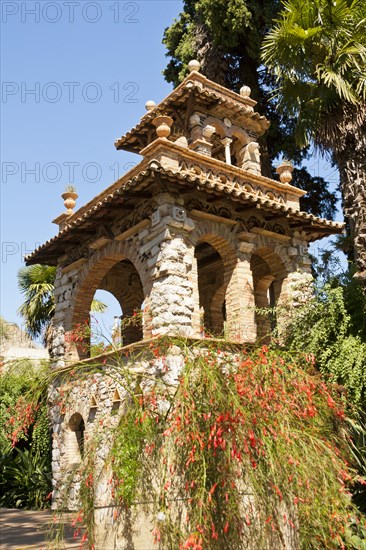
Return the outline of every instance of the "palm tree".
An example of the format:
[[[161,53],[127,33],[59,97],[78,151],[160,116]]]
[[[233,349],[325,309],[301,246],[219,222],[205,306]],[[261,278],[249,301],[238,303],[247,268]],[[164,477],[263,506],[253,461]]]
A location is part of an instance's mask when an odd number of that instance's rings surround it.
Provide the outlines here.
[[[25,296],[25,301],[20,307],[18,311],[24,319],[28,333],[35,338],[42,335],[45,341],[47,340],[47,335],[54,313],[55,308],[53,292],[56,274],[56,267],[36,264],[34,265],[21,268],[18,272],[18,285],[20,292]],[[91,307],[91,311],[103,313],[107,307],[103,302],[93,299]]]
[[[24,294],[25,300],[18,310],[24,319],[28,333],[33,337],[37,337],[44,333],[53,316],[55,307],[53,295],[55,276],[56,278],[56,266],[36,265],[21,268],[18,273],[18,286],[21,293]]]
[[[264,40],[262,51],[263,62],[277,79],[278,86],[275,97],[278,109],[290,116],[297,117],[296,135],[299,146],[305,146],[312,142],[323,152],[330,152],[339,169],[344,214],[353,243],[353,256],[358,269],[357,277],[366,285],[366,69],[366,4],[364,0],[287,0],[274,28],[269,32]]]

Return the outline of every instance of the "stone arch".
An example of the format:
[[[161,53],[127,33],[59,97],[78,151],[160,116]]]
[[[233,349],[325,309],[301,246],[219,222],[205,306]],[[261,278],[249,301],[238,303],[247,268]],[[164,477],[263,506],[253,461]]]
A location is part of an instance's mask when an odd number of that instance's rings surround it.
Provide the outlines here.
[[[227,127],[222,120],[216,117],[210,116],[205,119],[205,125],[209,125],[214,127],[218,135],[222,138],[226,137],[237,138],[242,145],[243,146],[249,143],[252,139],[244,129],[238,126],[234,125]]]
[[[214,127],[216,132],[212,138],[212,157],[224,161],[225,158],[224,147],[221,143],[221,140],[226,137],[230,138],[232,141],[230,148],[231,152],[231,163],[235,166],[241,166],[241,151],[246,145],[252,141],[252,140],[244,129],[237,126],[236,125],[226,126],[223,120],[221,120],[216,117],[210,116],[205,120],[205,124],[209,125]]]
[[[147,268],[138,255],[139,245],[132,242],[122,241],[124,242],[113,241],[94,253],[87,263],[80,269],[74,289],[70,307],[64,319],[65,331],[70,331],[79,323],[85,322],[89,317],[90,305],[97,289],[107,290],[113,294],[128,314],[135,308],[141,305],[142,301],[150,295],[151,283]],[[70,360],[83,358],[87,354],[78,352],[74,349],[69,349]],[[133,334],[129,334],[129,338],[135,341],[138,331],[139,340],[142,335],[141,328]],[[122,277],[120,287],[118,283],[118,276]],[[131,284],[126,284],[127,279]],[[141,304],[137,303],[141,298]],[[136,290],[135,296],[133,290]]]

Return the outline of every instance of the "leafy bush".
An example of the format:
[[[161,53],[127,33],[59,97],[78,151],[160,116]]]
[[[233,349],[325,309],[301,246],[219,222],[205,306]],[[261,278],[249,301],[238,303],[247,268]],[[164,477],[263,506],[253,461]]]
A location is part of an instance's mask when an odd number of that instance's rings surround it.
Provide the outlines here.
[[[49,506],[48,499],[52,490],[52,480],[49,461],[49,457],[47,454],[33,453],[28,449],[22,450],[15,447],[13,450],[0,457],[0,506],[33,509],[42,509]]]
[[[51,449],[50,428],[47,405],[47,364],[36,367],[28,360],[14,362],[0,378],[0,484],[1,490],[0,505],[12,507],[43,508],[49,505],[46,496],[51,490]]]
[[[249,540],[260,548],[269,543],[275,548],[284,531],[297,539],[296,546],[305,549],[338,548],[347,543],[347,548],[357,548],[362,536],[359,526],[359,513],[352,503],[348,487],[355,474],[347,465],[349,453],[345,436],[346,429],[343,406],[337,387],[327,386],[314,371],[312,357],[264,346],[247,351],[224,342],[205,341],[194,345],[183,340],[169,339],[153,343],[151,352],[165,365],[169,346],[179,346],[183,357],[182,368],[177,385],[172,386],[169,377],[143,380],[136,396],[136,378],[128,380],[123,360],[118,366],[131,399],[118,424],[103,422],[87,445],[88,450],[80,469],[81,484],[80,489],[81,508],[77,512],[83,519],[89,544],[93,543],[94,502],[100,471],[95,459],[104,444],[101,434],[114,443],[102,469],[111,467],[113,474],[109,481],[117,518],[135,502],[148,502],[153,506],[152,517],[157,518],[153,534],[164,548],[239,549]],[[90,374],[90,362],[87,371],[78,368],[78,380]]]
[[[326,285],[319,289],[313,297],[297,309],[286,329],[284,341],[286,347],[314,355],[316,361],[315,365],[329,382],[336,383],[344,387],[348,395],[349,401],[358,407],[366,405],[366,341],[363,337],[362,326],[357,324],[357,319],[361,319],[361,316],[351,315],[347,310],[347,306],[354,295],[349,287],[335,286]],[[362,312],[363,305],[361,300],[358,307]]]

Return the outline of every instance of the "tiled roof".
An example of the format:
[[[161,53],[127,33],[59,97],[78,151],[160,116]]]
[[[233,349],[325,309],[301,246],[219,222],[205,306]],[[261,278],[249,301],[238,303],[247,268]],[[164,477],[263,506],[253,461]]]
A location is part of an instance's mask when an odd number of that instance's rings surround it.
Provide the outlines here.
[[[169,114],[171,109],[178,104],[184,102],[192,92],[199,98],[207,103],[212,101],[223,106],[231,117],[239,116],[244,116],[252,120],[259,128],[258,135],[262,133],[268,128],[269,124],[268,120],[257,112],[253,112],[253,106],[256,102],[247,98],[243,98],[239,95],[223,88],[225,95],[211,88],[213,83],[201,75],[195,75],[200,77],[199,81],[192,80],[188,77],[170,94],[151,111],[146,113],[138,124],[123,136],[115,141],[115,145],[116,149],[136,150],[132,142],[140,136],[147,133],[150,127],[150,124],[156,116]],[[206,80],[210,88],[203,88]],[[214,85],[219,90],[220,86]],[[201,80],[203,79],[203,86]]]
[[[129,179],[122,178],[101,194],[99,202],[94,200],[74,214],[70,219],[66,227],[54,237],[47,241],[26,258],[27,263],[37,263],[49,251],[56,248],[76,229],[81,229],[87,221],[92,222],[94,216],[116,200],[128,195],[129,191],[140,191],[146,187],[156,175],[183,186],[194,184],[196,190],[204,190],[226,196],[231,199],[246,204],[250,203],[266,211],[276,214],[285,214],[292,219],[307,222],[314,227],[314,234],[318,229],[328,229],[327,233],[338,233],[343,230],[344,224],[319,218],[311,214],[299,211],[277,201],[272,200],[267,197],[254,194],[220,182],[215,182],[203,179],[199,175],[193,174],[181,173],[163,168],[158,161],[152,160],[145,168]],[[131,172],[136,172],[136,168]]]

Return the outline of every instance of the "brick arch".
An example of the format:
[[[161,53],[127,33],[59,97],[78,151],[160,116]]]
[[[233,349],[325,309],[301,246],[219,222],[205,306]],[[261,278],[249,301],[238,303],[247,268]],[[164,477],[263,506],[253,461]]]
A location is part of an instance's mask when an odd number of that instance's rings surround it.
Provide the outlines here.
[[[139,246],[131,238],[130,242],[123,242],[113,241],[94,253],[85,265],[80,270],[75,281],[68,310],[64,317],[64,327],[66,333],[72,330],[78,323],[82,323],[89,319],[90,305],[96,291],[103,286],[102,282],[109,271],[117,264],[125,260],[129,260],[134,267],[135,272],[141,281],[143,297],[148,297],[151,289],[148,268],[142,262],[138,255]],[[66,356],[68,361],[75,361],[88,357],[87,344],[84,350],[82,346],[77,347],[70,341],[66,348]],[[119,302],[120,296],[115,296]]]
[[[134,265],[128,260],[124,260],[115,264],[106,274],[99,285],[99,289],[104,290],[110,293],[117,299],[123,314],[123,319],[131,319],[134,312],[140,310],[144,299],[144,293],[140,277]],[[141,323],[131,324],[122,322],[122,329],[118,339],[125,345],[141,340],[143,336]]]
[[[269,265],[271,269],[279,273],[286,275],[294,269],[293,263],[288,254],[288,246],[278,241],[276,242],[267,237],[257,234],[255,242],[255,248],[253,249],[253,253],[262,256]]]
[[[107,274],[115,265],[123,260],[129,260],[134,266],[141,281],[144,297],[148,295],[150,288],[150,283],[146,267],[141,261],[137,254],[138,246],[124,242],[113,241],[101,249],[96,251],[79,273],[77,282],[73,291],[74,298],[70,310],[65,318],[65,329],[69,330],[78,323],[85,321],[85,315],[89,316],[89,308],[94,295]]]
[[[231,304],[232,284],[232,275],[236,265],[237,259],[234,238],[229,227],[223,224],[209,220],[200,220],[196,222],[195,230],[189,235],[190,244],[193,250],[201,243],[207,243],[216,250],[222,261],[223,269],[221,279],[219,274],[212,283],[211,287],[207,291],[208,295],[205,305],[205,321],[208,320],[210,326],[206,327],[216,333],[221,333],[224,327],[224,320],[223,313],[224,303],[228,300]],[[200,296],[200,284],[197,263],[196,261],[193,271],[193,279],[195,302],[194,328],[198,334],[201,323],[201,318],[199,309],[200,305],[199,294]],[[228,309],[226,311],[227,320],[230,322],[232,314],[232,310]]]
[[[255,306],[262,309],[271,308],[277,305],[280,299],[284,280],[287,276],[289,267],[286,263],[287,253],[280,247],[271,247],[262,245],[256,247],[252,254],[250,267],[252,272],[253,280],[253,286]],[[257,328],[257,337],[260,341],[265,342],[269,341],[269,336],[276,323],[276,318],[256,312],[255,317]]]
[[[196,247],[199,242],[206,241],[218,251],[223,260],[225,266],[229,267],[229,266],[233,267],[236,262],[236,246],[235,237],[232,232],[230,227],[222,223],[209,220],[197,220],[195,223],[195,228],[189,236],[189,240],[192,246]]]

